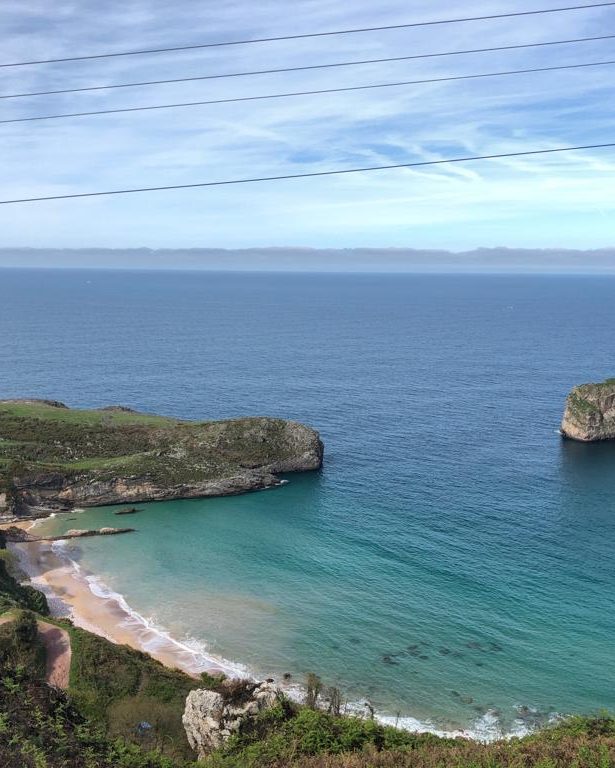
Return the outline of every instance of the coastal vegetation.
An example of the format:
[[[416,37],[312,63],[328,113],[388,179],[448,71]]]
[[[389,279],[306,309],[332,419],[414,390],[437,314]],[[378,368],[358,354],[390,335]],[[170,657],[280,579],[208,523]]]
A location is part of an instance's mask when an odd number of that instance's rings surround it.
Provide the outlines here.
[[[5,768],[243,768],[609,768],[615,765],[615,719],[606,714],[587,718],[575,717],[529,737],[490,744],[405,732],[365,718],[342,716],[316,708],[316,681],[311,678],[312,698],[309,706],[296,704],[282,697],[276,705],[259,713],[246,727],[197,764],[188,744],[180,721],[186,696],[194,688],[221,690],[221,680],[204,674],[200,680],[164,667],[149,656],[74,627],[69,621],[45,619],[69,631],[72,654],[68,690],[54,688],[45,682],[45,649],[36,626],[41,617],[32,611],[32,592],[21,586],[5,566],[0,588],[0,764]],[[241,699],[243,685],[239,682],[226,689]],[[41,594],[38,605],[47,606]]]
[[[12,608],[21,607],[33,611],[43,616],[47,616],[49,612],[47,601],[44,594],[28,585],[21,585],[9,572],[10,554],[4,547],[4,541],[0,530],[0,614]]]

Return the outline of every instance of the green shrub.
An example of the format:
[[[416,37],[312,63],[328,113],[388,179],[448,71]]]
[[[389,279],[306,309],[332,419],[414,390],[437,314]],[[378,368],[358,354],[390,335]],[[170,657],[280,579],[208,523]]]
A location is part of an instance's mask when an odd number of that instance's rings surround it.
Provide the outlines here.
[[[28,585],[21,585],[9,572],[7,568],[7,562],[4,558],[0,558],[0,612],[13,607],[24,608],[45,616],[49,615],[49,609],[46,597],[43,593]]]
[[[20,611],[15,614],[13,620],[0,625],[0,665],[10,669],[19,676],[26,669],[29,676],[35,679],[43,679],[45,675],[46,661],[46,655],[44,645],[39,636],[36,618],[30,611]]]

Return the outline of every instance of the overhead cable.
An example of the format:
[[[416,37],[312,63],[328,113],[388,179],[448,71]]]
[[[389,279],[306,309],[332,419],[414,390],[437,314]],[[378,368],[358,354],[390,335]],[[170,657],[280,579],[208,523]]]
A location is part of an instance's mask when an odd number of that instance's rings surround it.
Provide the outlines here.
[[[97,110],[6,119],[1,119],[0,124],[6,124],[75,118],[180,108],[282,99],[294,97],[320,95],[419,85],[463,81],[555,71],[570,70],[613,65],[615,60],[605,60],[605,61],[582,63],[474,74],[452,76],[385,83],[380,83],[324,89],[310,90],[208,100]]]
[[[286,35],[212,42],[146,49],[97,53],[77,56],[0,63],[0,68],[17,67],[113,58],[118,57],[157,54],[221,47],[325,37],[383,31],[425,27],[532,16],[610,7],[615,6],[615,0],[604,2],[543,9],[537,9],[497,14],[451,18],[388,25]]]
[[[0,200],[0,205],[4,205],[108,196],[139,193],[236,185],[309,178],[335,176],[398,169],[406,169],[500,159],[550,155],[576,151],[615,148],[615,142],[599,144],[561,147],[548,149],[523,151],[476,156],[470,156],[397,164],[311,172],[194,183],[134,188],[128,188],[105,191],[100,191]]]
[[[362,65],[386,63],[483,53],[498,52],[601,41],[615,39],[615,34],[598,36],[491,47],[409,55],[402,56],[348,61],[279,68],[257,70],[227,73],[192,76],[178,78],[109,84],[74,88],[7,94],[0,94],[0,100],[66,94],[79,93],[148,86],[243,77],[346,67]]]

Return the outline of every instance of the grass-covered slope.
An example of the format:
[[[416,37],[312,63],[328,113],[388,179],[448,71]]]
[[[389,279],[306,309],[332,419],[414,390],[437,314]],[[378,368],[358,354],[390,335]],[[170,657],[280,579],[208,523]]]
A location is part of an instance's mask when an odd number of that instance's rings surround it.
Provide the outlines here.
[[[12,621],[0,624],[0,765],[4,768],[187,768],[189,762],[169,754],[169,741],[160,749],[153,738],[141,745],[131,740],[113,737],[105,726],[87,717],[69,694],[51,687],[44,682],[44,650],[36,629],[36,622],[31,614],[17,612]]]
[[[607,715],[588,718],[573,718],[553,728],[532,736],[486,744],[464,739],[447,739],[428,734],[412,734],[356,718],[339,717],[303,708],[290,719],[279,709],[262,714],[257,732],[232,739],[225,748],[214,753],[202,763],[203,768],[612,768],[615,764],[615,720]]]
[[[273,473],[318,469],[322,462],[322,443],[314,430],[291,421],[261,417],[205,422],[188,422],[115,408],[91,411],[70,409],[59,403],[44,401],[0,401],[0,508],[23,514],[38,508],[68,508],[73,505],[90,505],[159,499],[231,494],[273,486],[279,482]]]

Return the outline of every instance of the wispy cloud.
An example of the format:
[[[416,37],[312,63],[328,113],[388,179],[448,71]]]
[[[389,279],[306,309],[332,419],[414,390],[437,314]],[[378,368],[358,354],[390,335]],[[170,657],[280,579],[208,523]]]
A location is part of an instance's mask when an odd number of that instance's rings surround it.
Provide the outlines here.
[[[316,171],[360,165],[412,162],[472,153],[491,154],[615,140],[615,117],[610,106],[615,78],[615,66],[581,70],[183,109],[0,126],[0,198]],[[615,153],[585,153],[257,185],[0,208],[0,245],[110,246],[399,245],[461,249],[481,245],[546,245],[590,247],[613,244]],[[3,61],[66,56],[99,51],[132,49],[395,23],[460,15],[459,5],[451,0],[369,2],[357,0],[350,6],[315,0],[299,2],[209,2],[145,0],[96,2],[5,0],[0,8]],[[0,70],[2,93],[185,76],[570,38],[615,31],[615,8],[468,24],[194,51],[165,56],[146,56]],[[254,77],[0,102],[1,117],[219,98],[545,66],[615,58],[614,41],[598,43]],[[509,0],[483,0],[463,4],[464,16],[521,10]],[[557,7],[557,0],[527,1],[523,7]]]

